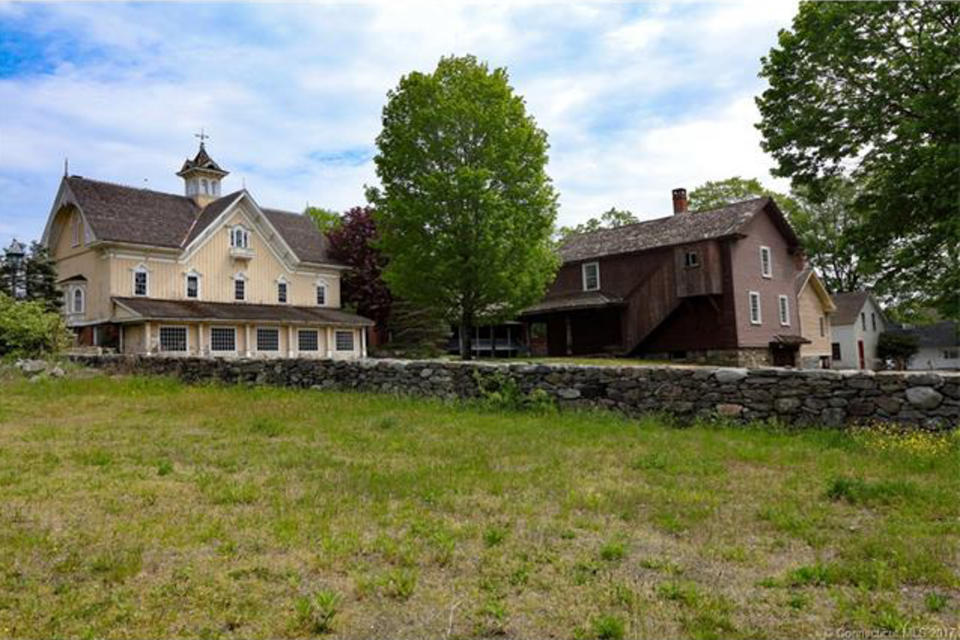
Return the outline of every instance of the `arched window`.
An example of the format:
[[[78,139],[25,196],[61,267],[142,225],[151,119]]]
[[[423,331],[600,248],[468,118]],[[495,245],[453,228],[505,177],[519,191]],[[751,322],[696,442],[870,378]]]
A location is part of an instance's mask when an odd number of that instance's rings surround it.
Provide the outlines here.
[[[82,288],[76,288],[73,292],[72,309],[73,313],[84,313],[84,293]]]
[[[208,190],[208,183],[206,179],[201,179],[201,182],[203,194],[207,195],[209,193]]]
[[[133,272],[133,294],[136,296],[147,296],[149,291],[148,286],[148,272],[145,266],[139,265]]]

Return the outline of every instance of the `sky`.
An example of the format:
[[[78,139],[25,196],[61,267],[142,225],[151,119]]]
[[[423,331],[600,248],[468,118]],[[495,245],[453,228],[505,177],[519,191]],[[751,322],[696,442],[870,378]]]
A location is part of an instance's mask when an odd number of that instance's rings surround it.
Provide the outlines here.
[[[797,5],[794,1],[704,3],[390,3],[332,4],[294,3],[0,4],[0,245],[40,237],[68,157],[70,174],[181,194],[184,186],[175,173],[198,146],[194,134],[205,128],[209,155],[231,173],[222,183],[223,194],[245,185],[260,205],[299,211],[307,204],[340,210],[364,203],[364,186],[378,184],[372,159],[386,95],[407,72],[433,70],[442,55],[473,54],[493,67],[507,67],[510,82],[550,141],[548,171],[560,196],[559,224],[577,224],[612,207],[629,210],[643,220],[671,213],[671,189],[733,176],[758,177],[770,187],[786,189],[786,182],[769,177],[772,160],[761,150],[754,99],[765,87],[758,75],[761,57],[775,44],[778,30],[789,26]]]

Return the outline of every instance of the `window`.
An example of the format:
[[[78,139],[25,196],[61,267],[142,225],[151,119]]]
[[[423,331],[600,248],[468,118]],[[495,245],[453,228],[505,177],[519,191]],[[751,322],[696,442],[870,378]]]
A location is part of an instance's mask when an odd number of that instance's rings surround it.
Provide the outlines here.
[[[958,359],[960,356],[960,352],[956,349],[948,349],[943,352],[943,359]]]
[[[871,325],[872,331],[876,332],[877,330],[876,316],[874,312],[871,312]]]
[[[789,307],[789,301],[787,295],[780,295],[778,298],[780,324],[783,326],[790,326]]]
[[[760,247],[761,271],[762,277],[768,278],[772,278],[772,265],[771,248],[764,246]]]
[[[160,346],[160,350],[164,352],[187,352],[187,327],[177,327],[161,326],[159,332]]]
[[[287,282],[278,282],[278,303],[287,303]]]
[[[317,285],[316,290],[316,304],[321,306],[325,305],[326,291],[326,285]]]
[[[210,332],[210,347],[212,352],[236,352],[236,329],[232,327],[211,327]]]
[[[352,331],[335,331],[335,343],[337,351],[353,351],[354,347],[354,335]]]
[[[761,318],[760,295],[758,292],[749,292],[749,304],[750,322],[757,325],[761,324],[762,318]]]
[[[206,179],[201,179],[202,190],[204,194],[208,194],[208,183]]]
[[[74,219],[73,232],[73,239],[72,246],[78,246],[81,244],[81,240],[82,220],[79,214],[77,214]]]
[[[188,275],[186,279],[186,297],[196,299],[199,295],[199,277],[196,275]]]
[[[279,351],[279,330],[275,328],[257,328],[257,351],[270,351],[274,352]]]
[[[84,309],[84,292],[82,288],[77,288],[73,290],[72,303],[72,312],[78,314],[83,313]]]
[[[134,271],[134,296],[148,296],[148,273],[145,268],[139,268]]]
[[[832,352],[832,358],[838,361],[842,359],[841,354],[841,346],[839,342],[835,342],[831,344]]]
[[[583,290],[588,291],[599,290],[600,286],[599,266],[597,262],[592,263],[586,263],[582,265],[582,272]]]
[[[245,300],[245,280],[239,277],[235,279],[235,300],[241,301]]]
[[[298,350],[304,352],[313,352],[319,350],[318,333],[316,330],[300,330],[298,334]]]
[[[819,333],[820,337],[825,337],[825,319],[822,315],[819,318]]]
[[[699,267],[700,265],[698,252],[694,251],[689,251],[685,253],[684,264],[686,268],[692,268]]]
[[[862,331],[866,331],[867,327],[866,322],[866,316],[864,312],[861,312],[860,317],[861,315],[861,319]]]
[[[235,227],[230,234],[231,242],[231,247],[238,248],[249,248],[249,233],[243,227]]]

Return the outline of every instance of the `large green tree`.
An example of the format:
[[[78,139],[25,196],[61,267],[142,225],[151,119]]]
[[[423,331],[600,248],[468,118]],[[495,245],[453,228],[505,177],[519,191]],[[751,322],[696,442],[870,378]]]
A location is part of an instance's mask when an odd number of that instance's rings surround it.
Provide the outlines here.
[[[689,195],[688,206],[692,212],[698,212],[718,208],[728,204],[766,196],[773,198],[784,213],[789,216],[793,213],[797,205],[795,201],[791,196],[770,190],[763,186],[757,178],[743,178],[738,175],[722,180],[708,181],[692,190]]]
[[[401,79],[397,87],[388,93],[375,163],[382,188],[369,190],[368,196],[376,205],[381,247],[388,258],[384,276],[393,294],[437,311],[460,328],[462,357],[470,358],[470,331],[477,323],[505,319],[540,298],[557,267],[550,240],[556,213],[556,196],[546,171],[548,138],[526,111],[524,99],[513,92],[505,68],[490,69],[472,56],[442,58],[433,73],[412,72]]]
[[[639,222],[639,220],[630,210],[620,210],[613,207],[603,213],[598,217],[591,218],[584,222],[572,227],[564,226],[558,230],[557,235],[561,241],[573,234],[585,233],[602,229],[619,227]]]
[[[853,174],[860,190],[856,199],[865,267],[876,274],[879,291],[902,302],[916,298],[931,303],[951,318],[960,315],[960,118],[960,4],[947,2],[851,3],[803,2],[789,30],[780,31],[778,43],[762,61],[761,75],[770,85],[757,100],[762,119],[758,126],[763,136],[763,147],[778,161],[774,174],[791,178],[795,186],[809,187],[812,199],[823,199],[826,185],[838,175]]]

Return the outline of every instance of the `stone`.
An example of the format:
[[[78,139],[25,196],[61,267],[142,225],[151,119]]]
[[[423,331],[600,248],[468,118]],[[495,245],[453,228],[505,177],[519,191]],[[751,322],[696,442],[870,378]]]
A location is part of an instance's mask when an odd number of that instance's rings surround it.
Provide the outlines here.
[[[64,377],[65,373],[64,369],[59,366],[54,366],[49,372],[50,376],[57,378]]]
[[[576,399],[581,397],[581,393],[578,389],[572,388],[561,388],[556,392],[559,397],[566,400],[571,400]]]
[[[851,378],[847,380],[847,386],[856,389],[875,389],[877,385],[873,379],[865,377],[857,377],[855,378]]]
[[[914,386],[907,389],[905,393],[908,401],[912,406],[921,409],[933,409],[940,405],[943,399],[942,395],[934,389],[928,386]]]
[[[943,379],[939,374],[931,373],[921,373],[917,374],[908,374],[906,378],[908,386],[913,387],[927,386],[928,387],[938,387],[943,383]]]
[[[47,368],[47,364],[45,361],[36,359],[26,359],[17,361],[16,366],[24,373],[30,375],[39,373],[45,371]]]
[[[824,426],[831,427],[837,427],[842,426],[845,420],[846,414],[844,409],[837,407],[832,407],[824,410],[820,415],[821,422]]]
[[[863,417],[870,416],[874,412],[876,404],[872,400],[866,399],[857,399],[850,402],[847,408],[847,413],[852,416]]]
[[[432,369],[428,368],[424,368],[420,373],[420,377],[423,378],[429,378],[433,373]]]
[[[779,398],[774,401],[774,408],[779,413],[791,413],[797,411],[800,407],[802,403],[800,399],[793,397],[785,397],[783,398]]]
[[[818,398],[812,397],[807,397],[804,401],[804,406],[812,410],[817,411],[824,409],[827,405],[826,401]]]
[[[714,373],[714,378],[721,384],[725,384],[737,382],[747,377],[748,373],[747,369],[743,368],[725,368],[723,369],[717,369]]]
[[[721,403],[716,405],[715,410],[718,415],[726,417],[740,417],[744,410],[744,408],[741,404],[727,403]]]
[[[890,414],[894,414],[899,413],[902,401],[897,398],[888,396],[879,396],[874,401],[880,409]]]

